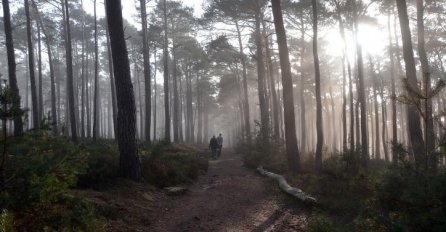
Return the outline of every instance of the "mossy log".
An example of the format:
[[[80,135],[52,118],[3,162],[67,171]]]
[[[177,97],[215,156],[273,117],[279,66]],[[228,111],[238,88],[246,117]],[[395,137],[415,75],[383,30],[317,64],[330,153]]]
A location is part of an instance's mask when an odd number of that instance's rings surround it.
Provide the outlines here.
[[[282,175],[280,175],[264,170],[262,166],[256,169],[261,175],[270,177],[275,179],[278,183],[280,189],[288,194],[293,196],[301,200],[302,201],[311,203],[315,203],[317,202],[316,198],[313,197],[307,194],[301,190],[301,189],[290,186]]]

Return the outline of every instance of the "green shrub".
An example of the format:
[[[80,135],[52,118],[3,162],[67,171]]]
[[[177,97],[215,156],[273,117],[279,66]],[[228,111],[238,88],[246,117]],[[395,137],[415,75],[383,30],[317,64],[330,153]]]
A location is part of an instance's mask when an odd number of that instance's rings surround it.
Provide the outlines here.
[[[439,172],[426,171],[424,172],[415,171],[410,168],[393,168],[384,173],[381,184],[378,187],[376,197],[377,203],[374,210],[385,212],[388,216],[384,219],[391,222],[388,226],[390,230],[397,230],[401,228],[412,231],[446,231],[446,174],[444,169]]]
[[[115,181],[118,176],[119,166],[119,153],[117,145],[114,141],[99,140],[98,142],[94,143],[90,143],[86,145],[86,151],[90,154],[87,161],[87,166],[85,172],[79,176],[78,185],[79,187],[98,188],[111,183]]]
[[[149,183],[159,187],[163,187],[190,183],[200,175],[206,172],[208,165],[207,154],[198,152],[193,150],[184,149],[180,149],[177,147],[167,146],[165,143],[154,147],[150,155],[142,158],[142,174],[145,180]]]
[[[317,218],[313,221],[309,223],[308,228],[308,232],[341,232],[343,231],[338,228],[336,228],[332,221],[329,218],[325,217],[321,217]]]
[[[14,138],[9,148],[11,152],[7,160],[5,173],[8,180],[0,195],[0,205],[3,210],[7,210],[6,217],[13,221],[14,228],[21,231],[94,231],[99,229],[101,223],[96,218],[95,210],[90,204],[70,195],[70,188],[76,184],[78,175],[85,172],[87,164],[88,154],[83,146],[76,146],[66,138],[54,137],[45,132],[40,132],[36,134],[27,134],[20,138]]]

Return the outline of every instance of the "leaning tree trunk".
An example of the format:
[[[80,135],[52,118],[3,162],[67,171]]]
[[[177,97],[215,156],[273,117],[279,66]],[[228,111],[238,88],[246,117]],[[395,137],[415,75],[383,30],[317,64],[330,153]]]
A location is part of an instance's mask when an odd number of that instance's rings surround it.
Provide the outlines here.
[[[283,18],[281,10],[280,0],[272,0],[272,8],[279,52],[282,76],[283,98],[285,128],[285,135],[286,151],[288,162],[288,166],[292,171],[296,172],[300,170],[300,161],[296,135],[294,106],[292,81],[291,74],[291,70],[289,58],[289,54],[286,37],[286,32],[284,26]]]
[[[31,26],[31,22],[29,6],[29,1],[25,0],[25,7],[27,35],[28,51],[29,76],[30,77],[31,89],[32,110],[33,126],[34,129],[37,130],[39,129],[38,104],[37,91],[36,87],[34,61],[34,55]]]
[[[130,68],[124,33],[121,6],[121,0],[105,0],[106,8],[107,22],[109,29],[110,42],[111,46],[115,80],[115,83],[117,95],[118,113],[117,119],[118,123],[117,127],[118,133],[117,137],[120,154],[120,174],[122,177],[131,179],[137,181],[141,180],[141,170],[139,157],[137,153],[136,134],[136,125],[135,102],[133,88],[130,73]]]
[[[318,29],[317,25],[318,21],[317,14],[318,16],[317,4],[317,0],[312,0],[313,18],[313,53],[315,73],[315,84],[316,106],[316,118],[317,136],[317,140],[315,158],[315,167],[316,171],[320,171],[322,167],[322,149],[324,141],[323,131],[322,110],[321,93],[320,72],[318,52],[318,45],[317,41],[318,39],[317,35]]]
[[[17,85],[16,68],[15,58],[14,47],[10,15],[9,0],[2,0],[3,12],[3,17],[5,34],[7,54],[8,64],[8,74],[9,86],[14,96],[13,101],[13,109],[20,109],[20,97],[19,90]],[[17,136],[21,135],[23,131],[23,124],[22,120],[21,115],[16,115],[14,118],[14,135]]]
[[[399,18],[403,45],[403,54],[405,63],[408,88],[416,91],[418,90],[416,73],[416,69],[410,31],[409,20],[407,10],[406,0],[396,0],[397,4]],[[416,166],[419,167],[423,165],[424,143],[423,136],[420,123],[420,116],[415,105],[409,105],[407,111],[408,115],[409,133],[409,137],[412,148],[415,158]]]

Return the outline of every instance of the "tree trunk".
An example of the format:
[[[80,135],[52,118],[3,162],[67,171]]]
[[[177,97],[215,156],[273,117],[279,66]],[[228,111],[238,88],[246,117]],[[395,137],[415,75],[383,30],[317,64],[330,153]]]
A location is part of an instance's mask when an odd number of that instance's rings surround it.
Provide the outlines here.
[[[114,77],[113,66],[112,56],[110,44],[110,40],[109,36],[106,36],[107,40],[107,47],[108,63],[109,67],[110,83],[111,94],[112,102],[112,111],[114,135],[115,138],[117,138],[117,109],[116,94],[116,90]],[[108,35],[109,34],[108,25],[107,23],[106,25],[106,35]]]
[[[273,119],[272,121],[273,123],[273,132],[274,138],[278,139],[280,137],[279,120],[279,114],[278,110],[279,104],[277,97],[277,94],[275,86],[274,67],[272,60],[272,56],[270,47],[270,43],[268,37],[265,24],[265,19],[264,21],[263,17],[261,18],[263,31],[263,36],[265,40],[265,53],[267,61],[268,73],[272,102],[271,107]]]
[[[177,143],[180,141],[179,138],[179,128],[180,124],[179,119],[180,110],[179,99],[177,73],[177,62],[175,52],[175,48],[174,49],[173,47],[172,52],[173,67],[172,74],[172,80],[173,86],[172,84],[173,92],[173,130],[174,142]],[[173,43],[173,46],[175,47],[175,43]]]
[[[429,95],[432,93],[431,86],[430,69],[427,55],[425,47],[424,22],[424,0],[417,0],[417,17],[418,39],[418,52],[420,60],[423,79],[423,83],[424,93],[426,99],[424,99],[424,117],[425,147],[425,169],[430,165],[437,167],[437,161],[433,154],[435,150],[436,143],[435,145],[436,136],[434,130],[434,125],[432,105],[432,99]]]
[[[9,0],[2,0],[3,12],[3,16],[6,44],[8,64],[8,74],[9,86],[12,92],[13,96],[13,109],[20,109],[20,97],[19,90],[17,85],[16,68],[14,48],[13,37],[12,32],[10,11],[9,4]],[[23,124],[21,115],[16,115],[14,118],[14,136],[20,136],[23,132]]]
[[[97,23],[96,8],[96,4],[97,0],[94,0],[94,30],[95,62],[95,66],[94,83],[93,112],[93,140],[95,143],[98,135],[99,126],[98,122],[99,118],[98,116],[99,112],[99,107],[98,105],[99,101],[98,96],[99,98],[99,84],[98,80],[99,68],[98,45],[98,38]]]
[[[375,114],[374,112],[375,128],[375,144],[374,142],[375,147],[375,151],[374,156],[375,154],[375,159],[381,159],[380,146],[379,117],[378,95],[378,78],[375,73],[373,62],[371,57],[369,56],[370,69],[373,86],[373,99]]]
[[[359,28],[358,23],[358,11],[357,7],[356,0],[354,0],[354,13],[353,17],[355,30],[356,44],[357,57],[358,75],[358,99],[360,104],[361,124],[361,155],[362,153],[361,161],[363,166],[367,168],[369,156],[368,151],[368,143],[367,120],[367,109],[365,93],[364,74],[362,51],[362,47],[357,37],[358,37]]]
[[[56,94],[55,77],[53,61],[52,51],[50,46],[51,42],[49,37],[42,22],[42,20],[36,4],[34,0],[32,0],[32,3],[34,8],[36,12],[37,19],[43,34],[44,34],[45,38],[45,42],[47,49],[49,64],[50,75],[51,95],[51,120],[53,136],[58,134],[58,122],[57,118],[56,101]]]
[[[42,81],[43,77],[42,70],[42,60],[41,31],[41,26],[40,28],[37,24],[38,48],[38,78],[39,82],[38,87],[38,102],[39,122],[42,122],[44,115],[43,92],[43,85]]]
[[[169,57],[168,52],[168,47],[167,26],[167,17],[166,0],[163,0],[164,28],[164,42],[163,46],[164,62],[164,94],[165,116],[165,138],[166,142],[170,143],[171,142],[170,129],[170,119],[169,98],[169,83],[168,62]]]
[[[236,26],[239,49],[240,58],[242,66],[243,82],[244,105],[245,129],[246,137],[248,144],[249,145],[250,145],[252,141],[251,137],[250,120],[250,116],[249,99],[248,95],[247,76],[246,59],[243,50],[243,44],[241,38],[241,33],[239,25],[237,20],[235,20],[235,24]]]
[[[263,50],[260,27],[261,10],[259,5],[257,4],[255,14],[255,33],[256,55],[257,66],[258,84],[258,93],[260,110],[261,122],[260,133],[262,137],[261,139],[263,148],[267,153],[269,146],[269,121],[268,102],[266,98],[265,75],[264,59],[263,54]]]
[[[69,114],[71,130],[71,135],[73,142],[77,142],[77,131],[75,111],[74,96],[73,77],[72,54],[71,36],[70,21],[68,5],[68,0],[63,0],[62,4],[65,15],[65,21],[64,25],[65,37],[66,57],[67,69],[67,86],[68,102]]]
[[[144,132],[145,136],[144,140],[150,144],[150,138],[151,116],[151,76],[150,57],[148,44],[147,33],[147,25],[146,4],[146,0],[140,0],[141,16],[142,23],[143,55],[144,69],[145,91],[145,123]]]
[[[391,86],[391,94],[392,116],[392,144],[394,144],[398,142],[397,121],[396,97],[395,84],[395,67],[393,41],[391,32],[390,19],[390,11],[389,9],[388,18],[388,24],[387,26],[389,38],[389,50],[390,64]],[[393,152],[392,153],[392,161],[394,165],[397,165],[398,161],[397,153]]]
[[[124,35],[123,23],[121,7],[121,0],[106,0],[106,11],[112,54],[116,89],[117,93],[117,102],[119,110],[117,119],[118,123],[117,127],[118,131],[118,143],[120,154],[120,174],[122,177],[131,179],[137,181],[141,180],[141,175],[140,160],[137,152],[136,139],[135,135],[136,129],[135,121],[136,121],[134,93],[130,75],[130,69],[127,50]]]
[[[281,9],[280,0],[271,0],[275,27],[279,52],[282,76],[283,98],[285,129],[285,134],[286,152],[288,160],[288,165],[289,169],[295,172],[300,171],[300,161],[296,135],[293,90],[289,57],[289,53],[287,44],[286,35]]]
[[[403,53],[406,69],[406,74],[408,85],[408,87],[414,90],[418,90],[415,63],[412,45],[410,28],[409,24],[409,20],[407,12],[406,0],[396,0],[397,4],[399,18],[403,45]],[[423,136],[420,123],[420,116],[417,111],[416,106],[412,105],[408,105],[408,111],[409,137],[414,155],[415,156],[416,166],[419,167],[424,164],[423,156],[424,152],[424,143]]]
[[[154,83],[154,88],[153,105],[153,140],[156,141],[157,137],[157,82],[156,78],[157,68],[157,53],[156,48],[155,46],[154,53],[154,71],[155,69],[154,75],[154,79],[153,77]]]
[[[307,132],[306,127],[307,129],[306,112],[306,107],[304,89],[305,91],[305,67],[304,69],[305,61],[305,28],[301,26],[300,33],[300,39],[302,44],[300,50],[300,69],[301,81],[299,93],[300,95],[300,105],[301,139],[301,150],[304,155],[307,151],[307,145],[306,147],[307,139]],[[304,21],[303,20],[303,13],[301,10],[300,15],[300,21],[303,25]]]
[[[318,51],[318,26],[317,28],[318,19],[317,0],[312,0],[313,18],[313,54],[315,73],[315,84],[316,106],[316,120],[317,136],[317,140],[315,158],[315,167],[316,171],[320,171],[322,167],[322,150],[324,142],[323,130],[322,111],[321,92],[320,73]]]
[[[26,24],[27,32],[28,54],[29,74],[31,86],[31,93],[32,109],[33,127],[36,131],[37,130],[39,129],[38,104],[37,91],[36,87],[34,61],[34,52],[33,47],[31,22],[29,6],[29,1],[25,0],[25,4]]]

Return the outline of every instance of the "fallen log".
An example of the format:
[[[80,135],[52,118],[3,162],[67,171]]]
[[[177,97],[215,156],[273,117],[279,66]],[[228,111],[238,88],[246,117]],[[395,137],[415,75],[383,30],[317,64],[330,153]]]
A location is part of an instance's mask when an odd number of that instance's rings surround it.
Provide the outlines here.
[[[280,175],[264,170],[262,166],[256,169],[261,175],[270,177],[275,179],[278,183],[280,189],[288,194],[293,196],[301,200],[302,201],[311,203],[315,203],[317,202],[316,198],[313,197],[307,194],[300,189],[290,186],[282,175]]]

